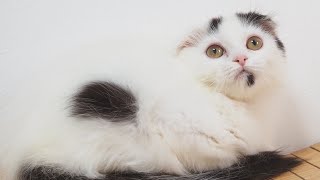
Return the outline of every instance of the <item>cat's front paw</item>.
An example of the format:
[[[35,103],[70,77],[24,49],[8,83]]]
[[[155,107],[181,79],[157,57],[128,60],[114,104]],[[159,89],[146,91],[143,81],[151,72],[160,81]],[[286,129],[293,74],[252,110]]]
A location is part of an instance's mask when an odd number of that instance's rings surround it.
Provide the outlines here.
[[[245,153],[247,148],[247,143],[244,137],[239,130],[234,127],[230,126],[224,126],[219,129],[209,130],[206,128],[198,131],[199,134],[205,137],[209,140],[212,141],[211,145],[218,148],[227,149],[231,149],[237,151],[239,152],[237,153]]]
[[[247,144],[238,130],[234,128],[229,126],[225,127],[220,126],[219,128],[207,128],[209,127],[195,128],[193,129],[193,133],[186,133],[176,141],[173,147],[177,148],[178,159],[181,160],[184,165],[188,167],[187,169],[191,169],[195,171],[202,171],[210,169],[220,168],[224,168],[230,166],[236,162],[240,156],[247,153]]]

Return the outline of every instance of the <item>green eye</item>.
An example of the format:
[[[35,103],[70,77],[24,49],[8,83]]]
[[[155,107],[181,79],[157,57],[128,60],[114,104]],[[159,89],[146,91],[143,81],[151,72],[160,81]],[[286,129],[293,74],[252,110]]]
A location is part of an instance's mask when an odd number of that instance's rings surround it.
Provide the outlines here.
[[[247,41],[247,45],[246,43],[248,49],[256,51],[257,50],[261,49],[262,45],[263,47],[263,42],[261,38],[260,40],[260,38],[256,36],[254,36],[250,37]]]
[[[217,45],[212,45],[208,47],[206,53],[209,58],[217,58],[221,57],[224,53],[224,50],[221,46]]]

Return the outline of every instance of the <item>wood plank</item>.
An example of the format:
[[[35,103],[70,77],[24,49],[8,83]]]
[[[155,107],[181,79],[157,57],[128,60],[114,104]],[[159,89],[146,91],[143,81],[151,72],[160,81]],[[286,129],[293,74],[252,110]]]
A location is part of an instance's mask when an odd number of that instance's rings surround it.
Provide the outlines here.
[[[304,149],[300,151],[298,151],[292,154],[312,164],[313,165],[318,167],[319,169],[320,167],[320,152],[311,148],[308,148]]]
[[[299,180],[303,179],[297,176],[291,172],[286,172],[284,173],[279,176],[275,178],[272,179],[274,180]]]
[[[320,143],[316,144],[311,147],[317,150],[320,151]]]
[[[320,172],[319,168],[316,167],[306,162],[303,162],[301,165],[293,169],[292,168],[292,172],[296,174],[304,179],[320,179]]]

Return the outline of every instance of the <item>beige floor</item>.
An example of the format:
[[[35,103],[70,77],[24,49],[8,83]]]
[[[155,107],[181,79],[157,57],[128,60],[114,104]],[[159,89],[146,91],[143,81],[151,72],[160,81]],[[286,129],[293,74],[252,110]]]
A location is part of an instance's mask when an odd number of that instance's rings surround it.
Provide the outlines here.
[[[303,160],[303,163],[299,166],[290,171],[283,174],[276,178],[273,179],[276,180],[302,180],[300,179],[320,180],[320,143],[317,144],[310,147],[296,152],[291,155],[299,158]]]

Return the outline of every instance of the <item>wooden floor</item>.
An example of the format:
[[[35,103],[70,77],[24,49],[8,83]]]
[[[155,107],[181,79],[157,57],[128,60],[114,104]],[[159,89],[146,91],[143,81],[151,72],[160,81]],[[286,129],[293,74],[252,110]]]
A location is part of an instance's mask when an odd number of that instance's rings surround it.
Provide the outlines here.
[[[316,180],[320,180],[320,143],[310,147],[296,152],[289,156],[294,156],[299,158],[303,160],[303,163],[299,166],[295,168],[291,171],[283,174],[276,178],[273,179],[276,180],[298,180],[305,179]]]

